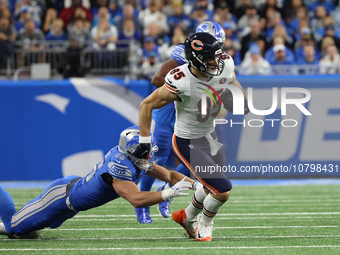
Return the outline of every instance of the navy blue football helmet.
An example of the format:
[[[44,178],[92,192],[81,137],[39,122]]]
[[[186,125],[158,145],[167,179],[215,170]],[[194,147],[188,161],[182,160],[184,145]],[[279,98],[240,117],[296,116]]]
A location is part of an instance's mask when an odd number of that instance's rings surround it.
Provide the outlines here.
[[[202,32],[198,32],[200,33],[195,33],[191,35],[186,39],[184,43],[185,49],[185,56],[191,66],[200,71],[204,73],[210,77],[217,76],[221,74],[224,68],[224,62],[219,58],[222,54],[222,49],[221,51],[220,45],[218,41],[215,37],[208,33]],[[210,68],[214,65],[207,63],[207,59],[215,58],[217,62],[217,66],[213,66],[216,68]]]
[[[155,137],[151,134],[150,133],[151,139],[151,149],[150,153],[151,157],[150,159],[139,159],[131,155],[133,154],[133,153],[136,149],[139,143],[139,140],[140,130],[139,126],[133,126],[128,128],[127,128],[121,132],[120,136],[118,149],[122,153],[138,168],[141,170],[150,171],[151,171],[157,162],[158,160],[156,156],[154,156],[154,153],[158,151],[158,146],[157,148]]]

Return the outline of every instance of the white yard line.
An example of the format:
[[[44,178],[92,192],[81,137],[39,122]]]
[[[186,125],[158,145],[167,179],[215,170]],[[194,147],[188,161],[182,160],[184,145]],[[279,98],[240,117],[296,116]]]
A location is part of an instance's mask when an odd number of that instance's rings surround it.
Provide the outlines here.
[[[277,239],[292,238],[339,238],[340,236],[340,235],[316,235],[312,236],[304,235],[289,235],[287,236],[218,236],[214,237],[215,241],[217,239],[274,239],[279,238]],[[113,237],[111,238],[57,238],[52,240],[55,241],[87,241],[108,240],[159,240],[186,239],[190,239],[187,237],[126,237],[118,238]],[[13,242],[24,240],[22,239],[0,239],[0,243],[2,241],[11,241],[9,242],[15,241]],[[38,241],[46,241],[46,239],[23,239],[25,240]]]
[[[112,231],[131,230],[141,230],[139,231],[148,230],[172,230],[183,229],[179,227],[142,227],[140,228],[76,228],[78,229],[72,228],[68,228],[46,229],[40,230],[43,231]],[[216,229],[274,229],[279,228],[277,229],[286,228],[340,228],[340,226],[332,225],[328,226],[247,226],[225,227],[213,227]]]
[[[310,216],[300,217],[219,217],[219,215],[216,215],[214,219],[217,220],[268,220],[287,219],[291,220],[294,219],[339,219],[340,217],[340,216],[328,217],[329,216],[312,217],[314,216],[308,217]],[[73,218],[68,220],[69,221],[97,221],[95,222],[104,221],[137,221],[137,220],[136,216],[129,219],[110,218],[106,219],[91,218],[85,219],[86,218],[78,219]],[[171,219],[172,218],[167,218],[153,217],[152,220],[155,221],[161,220],[170,221]]]
[[[275,215],[273,216],[288,215],[340,215],[340,212],[288,212],[284,213],[239,213],[217,214],[219,216],[268,216]],[[119,218],[124,217],[136,217],[136,215],[134,214],[130,214],[126,215],[76,215],[75,218],[104,218],[115,217]],[[152,214],[151,217],[163,217],[159,214]]]
[[[235,246],[217,247],[196,247],[198,246],[192,247],[163,247],[141,248],[24,248],[0,249],[0,251],[72,251],[95,251],[118,250],[167,250],[165,249],[174,250],[197,250],[210,249],[208,250],[215,249],[270,249],[288,249],[293,248],[291,249],[302,248],[340,248],[340,245],[312,245],[308,246],[252,246],[246,247],[238,246],[240,247]]]

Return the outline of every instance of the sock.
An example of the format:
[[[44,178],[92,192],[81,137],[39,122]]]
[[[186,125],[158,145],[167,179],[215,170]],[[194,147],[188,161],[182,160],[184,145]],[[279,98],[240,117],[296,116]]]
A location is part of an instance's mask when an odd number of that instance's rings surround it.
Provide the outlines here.
[[[0,185],[0,217],[4,224],[6,229],[6,232],[10,234],[12,233],[11,226],[11,219],[14,213],[16,213],[14,202],[10,194]]]
[[[205,192],[204,188],[199,188],[201,189],[196,190],[192,198],[192,201],[185,210],[186,216],[188,220],[192,220],[202,211],[203,207],[203,202],[205,199],[207,195]]]
[[[206,224],[210,224],[213,223],[213,220],[215,216],[219,210],[225,202],[221,202],[211,196],[211,194],[210,194],[204,199],[203,204],[203,211],[201,219],[202,222]]]
[[[140,185],[140,190],[143,191],[150,191],[154,182],[155,182],[155,178],[147,175],[145,173],[142,177]]]

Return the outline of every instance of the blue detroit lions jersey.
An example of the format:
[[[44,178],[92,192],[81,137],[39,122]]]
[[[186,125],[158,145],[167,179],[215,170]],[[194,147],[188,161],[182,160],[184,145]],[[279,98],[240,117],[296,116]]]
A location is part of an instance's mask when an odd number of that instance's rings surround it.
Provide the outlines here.
[[[173,131],[176,118],[175,117],[175,108],[174,103],[171,103],[162,108],[153,110],[153,118],[155,122],[165,124],[163,125],[169,127],[170,131]],[[187,63],[187,61],[185,57],[184,49],[184,45],[176,45],[172,53],[171,58],[177,62],[178,66],[180,66]]]
[[[86,176],[77,181],[72,187],[69,194],[70,201],[75,210],[80,211],[88,210],[89,209],[100,206],[119,197],[115,190],[103,180],[102,175],[104,174],[108,174],[113,178],[118,180],[131,181],[135,183],[138,183],[141,177],[141,170],[135,167],[127,157],[118,150],[118,145],[109,151],[101,162],[97,164],[91,172]]]

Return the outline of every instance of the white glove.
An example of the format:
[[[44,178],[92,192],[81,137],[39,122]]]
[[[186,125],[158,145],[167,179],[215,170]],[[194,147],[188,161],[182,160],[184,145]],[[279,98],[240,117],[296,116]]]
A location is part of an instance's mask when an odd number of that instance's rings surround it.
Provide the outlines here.
[[[192,189],[196,191],[197,190],[204,187],[200,182],[196,181],[192,183]]]
[[[168,189],[163,190],[162,193],[162,197],[164,201],[165,201],[174,197],[181,196],[186,196],[190,195],[188,193],[184,193],[184,191],[186,191],[190,188],[192,188],[192,184],[186,181],[187,176],[180,181],[175,184],[175,185]]]

